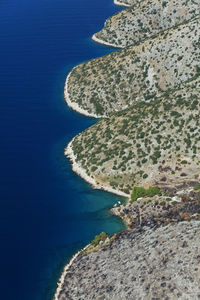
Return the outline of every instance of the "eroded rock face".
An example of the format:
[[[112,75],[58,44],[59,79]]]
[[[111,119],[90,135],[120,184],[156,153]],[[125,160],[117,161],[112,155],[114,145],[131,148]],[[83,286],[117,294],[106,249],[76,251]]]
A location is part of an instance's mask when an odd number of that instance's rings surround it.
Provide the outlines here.
[[[199,288],[200,284],[200,221],[192,221],[190,222],[182,222],[155,229],[146,227],[121,233],[112,244],[87,255],[79,255],[74,261],[67,274],[58,300],[74,299],[85,299],[89,300],[98,299],[131,299],[198,299],[200,292]]]

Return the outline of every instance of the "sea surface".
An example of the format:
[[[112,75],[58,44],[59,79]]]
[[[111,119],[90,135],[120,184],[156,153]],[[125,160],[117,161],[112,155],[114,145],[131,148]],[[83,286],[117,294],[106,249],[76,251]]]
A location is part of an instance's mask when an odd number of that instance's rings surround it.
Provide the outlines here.
[[[94,190],[71,170],[71,164],[64,156],[64,148],[73,136],[93,124],[96,120],[82,116],[73,111],[65,104],[63,92],[66,75],[72,67],[83,61],[104,55],[115,50],[91,41],[90,36],[102,27],[105,19],[120,9],[113,4],[112,0],[0,0],[0,183],[0,300],[51,300],[55,291],[56,283],[64,266],[76,251],[91,241],[95,235],[103,231],[111,233],[123,230],[123,225],[119,219],[109,215],[108,208],[118,201],[120,197],[104,192]]]

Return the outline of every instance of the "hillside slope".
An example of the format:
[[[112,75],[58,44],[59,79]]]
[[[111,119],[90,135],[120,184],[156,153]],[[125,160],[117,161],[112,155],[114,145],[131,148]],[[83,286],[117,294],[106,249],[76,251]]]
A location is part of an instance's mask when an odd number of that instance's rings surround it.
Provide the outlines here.
[[[121,11],[113,16],[107,19],[102,30],[94,35],[94,37],[99,39],[100,41],[105,42],[118,47],[125,47],[131,45],[135,45],[152,36],[162,31],[189,20],[200,14],[200,4],[198,0],[188,0],[190,1],[182,0],[177,1],[175,0],[167,0],[163,1],[157,0],[145,0],[135,7],[131,7]]]
[[[199,241],[200,231],[200,221],[193,221],[189,222],[183,222],[173,225],[157,228],[146,228],[128,231],[120,234],[111,245],[108,245],[96,252],[84,255],[79,254],[68,270],[58,300],[75,299],[83,300],[104,299],[108,300],[156,299],[163,299],[176,300],[174,299],[189,300],[198,299],[200,295],[199,291],[200,281],[199,271],[200,255]]]
[[[176,90],[168,92],[148,103],[140,102],[124,111],[111,115],[109,119],[104,119],[100,121],[75,137],[72,143],[72,148],[76,157],[76,160],[84,170],[98,182],[128,193],[132,189],[133,185],[154,185],[163,182],[171,186],[175,182],[199,178],[200,170],[200,128],[199,130],[200,101],[199,97],[200,91],[200,77],[181,86]]]
[[[199,33],[200,29],[200,17],[199,17],[187,23],[157,35],[154,39],[147,40],[138,46],[132,46],[110,54],[106,56],[82,63],[72,70],[66,83],[65,92],[66,101],[69,98],[76,111],[78,106],[86,111],[90,114],[107,115],[111,112],[121,110],[134,104],[138,101],[144,100],[148,101],[157,95],[161,95],[167,89],[176,87],[181,83],[195,76],[197,67],[200,63]]]

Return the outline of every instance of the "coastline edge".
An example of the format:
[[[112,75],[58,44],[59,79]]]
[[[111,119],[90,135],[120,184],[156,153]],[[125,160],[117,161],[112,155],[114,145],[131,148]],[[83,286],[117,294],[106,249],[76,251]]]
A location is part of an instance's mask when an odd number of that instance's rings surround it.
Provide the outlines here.
[[[118,46],[115,44],[110,43],[96,37],[96,34],[97,33],[93,34],[91,38],[92,38],[92,40],[98,43],[111,47],[121,49],[123,49],[123,47]]]
[[[118,6],[131,7],[131,5],[123,3],[124,2],[119,2],[118,0],[114,0],[114,4]]]
[[[76,157],[72,149],[72,143],[74,139],[74,137],[69,143],[65,149],[64,154],[69,158],[72,163],[72,170],[78,175],[82,178],[92,186],[92,188],[106,191],[124,197],[128,198],[129,196],[129,194],[127,194],[119,190],[114,189],[108,186],[98,184],[95,180],[95,179],[88,175],[87,174],[83,168],[76,162]]]
[[[66,78],[64,90],[64,98],[68,106],[75,111],[88,117],[101,118],[105,118],[108,116],[104,115],[98,115],[94,113],[90,113],[86,110],[82,108],[76,103],[71,101],[70,98],[68,90],[69,76],[70,78],[72,71],[78,66],[75,66],[68,74]]]
[[[64,282],[66,274],[67,274],[68,270],[72,264],[73,262],[78,256],[81,252],[82,251],[86,250],[89,245],[91,244],[86,245],[83,249],[82,249],[75,253],[64,268],[59,279],[57,283],[57,286],[56,291],[52,300],[59,300],[59,295],[62,290],[62,286]]]
[[[108,192],[116,194],[123,197],[129,197],[129,195],[121,191],[117,190],[98,184],[93,178],[86,174],[85,170],[76,162],[76,158],[72,149],[72,143],[74,139],[74,137],[68,144],[66,148],[65,149],[64,154],[69,158],[72,163],[72,170],[92,186],[92,188],[97,189],[103,190]],[[67,274],[68,270],[72,264],[74,260],[78,257],[81,252],[87,249],[90,245],[90,243],[87,245],[82,249],[81,249],[73,255],[69,262],[65,265],[57,283],[57,288],[52,300],[59,300],[59,295],[62,290],[62,286],[64,282],[66,274]]]

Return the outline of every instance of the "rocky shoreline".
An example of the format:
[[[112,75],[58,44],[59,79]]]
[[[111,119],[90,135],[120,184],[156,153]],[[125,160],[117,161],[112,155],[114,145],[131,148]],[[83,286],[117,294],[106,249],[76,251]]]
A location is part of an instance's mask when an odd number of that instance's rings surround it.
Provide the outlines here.
[[[108,46],[115,48],[123,48],[121,47],[116,45],[102,40],[102,39],[97,38],[95,34],[93,35],[92,36],[92,40],[98,43]]]
[[[107,117],[105,116],[99,115],[94,113],[90,113],[86,110],[85,110],[82,108],[76,103],[71,101],[70,98],[68,91],[68,85],[70,76],[73,70],[75,70],[76,67],[74,67],[68,74],[66,80],[64,90],[64,97],[66,102],[68,106],[77,112],[86,116],[91,117],[98,118]]]
[[[131,5],[125,3],[115,0],[114,0],[114,4],[120,6],[126,7],[130,7]]]
[[[64,153],[70,160],[72,163],[72,170],[78,175],[91,185],[92,188],[97,189],[103,190],[124,197],[129,197],[129,195],[118,190],[115,190],[110,187],[98,184],[92,177],[88,176],[83,168],[76,162],[76,158],[72,149],[72,145],[73,139],[72,140],[67,146]],[[88,245],[87,245],[76,253],[74,255],[70,260],[68,264],[64,267],[63,271],[57,284],[57,287],[53,300],[59,300],[63,290],[63,286],[65,283],[65,279],[71,267],[76,259],[84,252],[92,245],[90,244]]]
[[[73,151],[72,146],[73,138],[72,140],[68,145],[65,150],[65,155],[69,158],[72,163],[72,168],[75,173],[76,173],[87,182],[93,187],[91,188],[103,190],[123,197],[129,197],[129,194],[127,194],[119,190],[114,189],[109,186],[103,185],[98,183],[95,179],[88,175],[84,169],[76,162],[76,158]]]
[[[199,250],[200,234],[200,221],[196,218],[186,221],[176,222],[172,220],[164,225],[160,226],[159,222],[137,226],[124,232],[119,233],[111,243],[101,247],[97,251],[81,253],[77,255],[67,270],[63,283],[56,300],[77,299],[96,299],[100,300],[107,299],[115,299],[119,300],[124,299],[154,299],[198,299],[200,280],[199,272],[200,254]]]
[[[81,253],[81,252],[86,250],[88,246],[89,245],[85,246],[81,251],[80,249],[77,253],[76,252],[70,260],[68,264],[65,266],[61,275],[57,284],[57,288],[55,294],[53,298],[53,300],[59,300],[59,296],[62,291],[62,287],[64,283],[66,275],[74,261]]]
[[[109,237],[108,242],[99,242],[96,248],[90,244],[76,254],[65,268],[59,281],[54,300],[79,299],[109,299],[128,299],[132,300],[135,297],[143,299],[162,299],[197,299],[200,280],[198,265],[200,262],[199,244],[200,240],[198,232],[200,233],[200,190],[193,188],[199,184],[199,181],[183,182],[177,185],[170,187],[163,192],[163,196],[159,196],[140,198],[135,202],[131,203],[130,199],[125,205],[116,205],[110,212],[125,220],[129,229]],[[187,274],[183,272],[187,267]],[[71,150],[68,150],[68,155]]]

